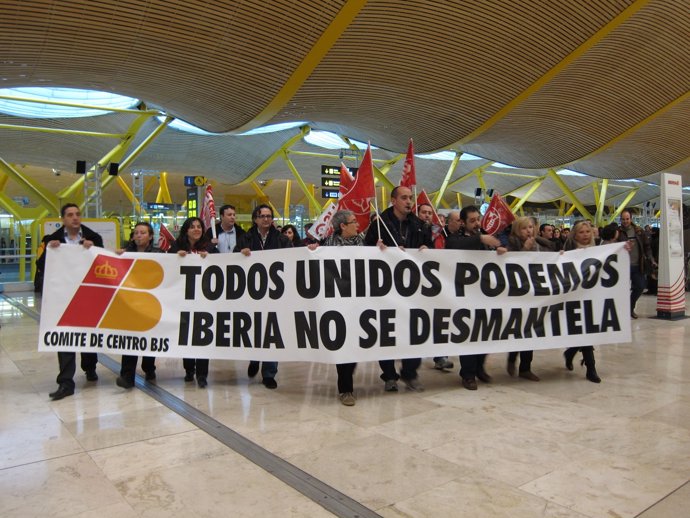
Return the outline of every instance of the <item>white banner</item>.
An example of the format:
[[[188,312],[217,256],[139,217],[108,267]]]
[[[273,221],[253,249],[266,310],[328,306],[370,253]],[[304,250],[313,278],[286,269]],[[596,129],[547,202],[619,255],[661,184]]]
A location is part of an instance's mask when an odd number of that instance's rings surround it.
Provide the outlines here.
[[[333,363],[554,348],[627,342],[631,339],[629,297],[629,255],[621,243],[562,253],[508,253],[501,256],[485,251],[379,249],[375,247],[320,247],[316,251],[300,248],[254,252],[249,257],[239,254],[188,255],[183,258],[175,254],[114,254],[103,249],[66,246],[48,249],[39,338],[39,351],[84,351],[169,357],[282,361],[309,361]]]

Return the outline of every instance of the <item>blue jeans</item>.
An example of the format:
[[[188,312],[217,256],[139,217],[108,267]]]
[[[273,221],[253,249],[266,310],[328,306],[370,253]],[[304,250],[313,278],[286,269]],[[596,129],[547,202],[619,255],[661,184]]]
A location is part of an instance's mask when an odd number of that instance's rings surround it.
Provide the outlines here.
[[[275,378],[278,371],[278,362],[268,362],[264,361],[261,365],[261,373],[263,378]]]

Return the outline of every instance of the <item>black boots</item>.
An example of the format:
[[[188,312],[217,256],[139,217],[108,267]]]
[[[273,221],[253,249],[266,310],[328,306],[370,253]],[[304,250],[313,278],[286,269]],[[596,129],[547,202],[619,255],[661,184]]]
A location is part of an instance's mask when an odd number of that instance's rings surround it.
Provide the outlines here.
[[[594,351],[592,346],[589,346],[581,348],[583,355],[583,362],[586,366],[587,369],[586,374],[586,379],[594,383],[600,383],[601,379],[598,375],[595,368]]]
[[[576,347],[574,348],[568,348],[564,353],[565,360],[565,364],[566,368],[570,371],[574,370],[573,364],[573,360],[575,356],[579,350],[580,349]]]

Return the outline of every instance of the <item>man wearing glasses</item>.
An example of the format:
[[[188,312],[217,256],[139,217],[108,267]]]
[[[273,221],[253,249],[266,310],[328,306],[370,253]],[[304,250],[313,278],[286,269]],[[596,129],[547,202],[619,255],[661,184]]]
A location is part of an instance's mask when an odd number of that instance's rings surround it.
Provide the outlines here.
[[[290,240],[273,226],[274,215],[271,207],[265,204],[260,204],[252,212],[253,224],[249,231],[238,237],[234,252],[240,252],[246,256],[250,256],[252,251],[257,251],[286,248],[290,247]],[[269,389],[277,389],[277,383],[275,379],[278,368],[278,362],[267,362],[251,361],[246,374],[251,378],[255,377],[261,367],[263,385]]]

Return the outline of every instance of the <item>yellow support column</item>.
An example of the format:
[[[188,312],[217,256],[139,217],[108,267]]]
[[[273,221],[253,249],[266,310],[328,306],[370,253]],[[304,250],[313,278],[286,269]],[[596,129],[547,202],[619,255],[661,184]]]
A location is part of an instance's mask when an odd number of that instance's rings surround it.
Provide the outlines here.
[[[623,201],[616,210],[607,220],[607,224],[613,222],[616,218],[620,216],[621,212],[626,208],[628,204],[634,197],[637,193],[640,187],[636,187],[629,192],[626,196]]]
[[[34,195],[38,198],[38,203],[44,207],[46,211],[53,215],[59,215],[60,210],[58,198],[55,194],[47,190],[32,178],[22,174],[0,157],[0,172],[2,172],[22,187],[27,192]]]
[[[310,191],[296,168],[289,158],[288,153],[283,150],[283,158],[292,173],[298,184],[306,196],[310,203],[313,208],[320,213],[321,209],[321,205]]]
[[[289,219],[290,210],[289,212],[290,205],[291,193],[291,180],[287,180],[286,183],[284,203],[284,207],[283,214],[288,216],[288,221]],[[283,224],[287,224],[285,222],[285,217],[283,223]]]
[[[264,203],[270,206],[277,218],[281,218],[282,217],[280,213],[277,209],[272,203],[269,198],[261,188],[255,181],[250,184],[257,194],[260,200]]]
[[[604,178],[601,183],[601,191],[598,197],[597,204],[597,208],[595,216],[594,224],[597,226],[601,226],[604,216],[604,212],[608,183],[608,179]]]
[[[453,159],[438,191],[432,203],[433,203],[434,208],[438,207],[438,204],[445,194],[446,190],[447,189],[451,178],[456,168],[462,154],[463,153],[456,153]]]
[[[577,197],[556,173],[552,168],[548,172],[548,176],[557,184],[564,194],[568,196],[573,203],[573,204],[580,212],[585,219],[594,220],[593,216],[591,214],[582,204]]]
[[[156,199],[156,203],[164,203],[168,204],[172,203],[170,192],[168,186],[167,180],[168,172],[161,172],[159,178],[159,190]]]
[[[541,186],[543,182],[546,177],[541,177],[533,181],[533,184],[525,194],[515,205],[510,208],[514,212],[518,210],[522,211],[522,208],[525,202],[527,202],[532,194],[537,191],[540,186]]]

